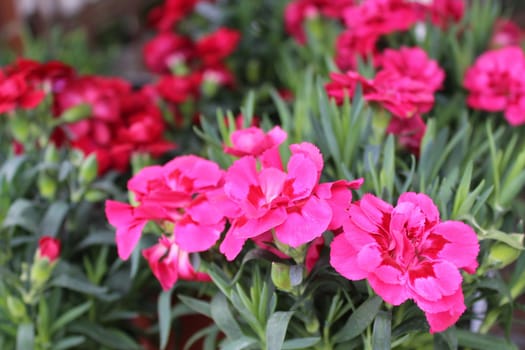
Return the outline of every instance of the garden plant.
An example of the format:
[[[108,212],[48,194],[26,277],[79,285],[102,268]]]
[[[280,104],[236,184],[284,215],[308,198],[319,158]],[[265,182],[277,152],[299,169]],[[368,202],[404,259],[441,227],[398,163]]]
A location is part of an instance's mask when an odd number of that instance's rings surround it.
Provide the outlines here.
[[[0,68],[0,349],[226,349],[518,349],[520,344],[513,327],[519,326],[525,288],[524,224],[525,204],[525,56],[522,30],[508,19],[497,0],[288,0],[165,0],[150,9],[145,19],[151,31],[142,51],[144,65],[151,73],[151,81],[143,86],[81,67],[71,51],[41,56],[42,46]],[[77,40],[70,50],[90,53]]]

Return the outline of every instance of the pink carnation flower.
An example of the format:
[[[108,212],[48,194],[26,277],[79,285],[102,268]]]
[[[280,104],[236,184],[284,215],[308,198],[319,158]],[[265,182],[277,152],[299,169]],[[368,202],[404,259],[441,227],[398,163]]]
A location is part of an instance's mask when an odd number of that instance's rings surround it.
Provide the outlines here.
[[[286,139],[287,135],[279,126],[272,128],[268,133],[264,133],[264,131],[256,126],[234,131],[231,136],[232,147],[224,146],[224,152],[239,157],[250,155],[257,157],[267,150],[278,147]]]
[[[336,202],[343,206],[349,203],[339,203],[350,199],[339,194],[339,185],[318,189],[318,184],[323,165],[322,156],[317,148],[309,143],[290,145],[291,155],[286,172],[280,167],[265,165],[257,171],[257,160],[252,156],[246,156],[236,161],[228,170],[225,178],[224,191],[226,197],[239,208],[230,219],[231,225],[220,247],[221,252],[226,255],[228,260],[233,260],[239,253],[247,239],[255,238],[273,229],[278,240],[294,248],[311,241],[320,236],[326,230],[337,225],[334,221],[331,202]],[[359,188],[361,180],[340,185],[346,186],[346,192],[350,188]]]
[[[106,201],[106,215],[110,223],[117,228],[116,239],[119,257],[124,260],[128,258],[138,242],[144,227],[148,221],[154,221],[163,224],[172,224],[175,243],[184,250],[190,252],[205,251],[215,244],[224,228],[225,222],[222,210],[210,202],[210,197],[217,188],[222,185],[223,177],[223,171],[214,163],[196,156],[180,156],[163,166],[153,166],[144,168],[129,181],[128,189],[135,194],[135,199],[140,203],[136,206],[112,201]]]
[[[495,49],[503,47],[514,46],[520,46],[524,38],[524,34],[521,28],[514,22],[512,20],[500,18],[496,22],[494,27],[494,31],[490,43],[490,47]]]
[[[397,136],[398,143],[409,151],[419,157],[421,143],[426,130],[426,126],[421,116],[417,115],[411,118],[401,118],[393,117],[390,121],[388,126],[386,132]]]
[[[467,71],[463,82],[465,87],[469,93],[467,100],[467,104],[472,108],[495,112],[500,111],[504,112],[505,117],[509,124],[516,126],[525,123],[525,56],[521,48],[512,46],[490,51],[481,55]]]
[[[440,221],[439,212],[430,198],[424,194],[406,193],[401,195],[395,207],[370,194],[365,195],[360,201],[351,204],[348,214],[348,219],[343,226],[344,233],[336,237],[331,245],[330,263],[340,274],[351,280],[367,279],[374,291],[390,304],[399,305],[410,298],[423,310],[430,325],[430,333],[443,331],[455,323],[466,309],[461,286],[462,278],[459,268],[473,274],[478,266],[476,258],[479,251],[478,239],[472,228],[459,221]]]
[[[196,272],[191,264],[189,257],[189,253],[180,249],[172,238],[162,236],[159,240],[157,244],[149,248],[143,250],[143,256],[148,262],[150,268],[164,290],[170,290],[178,279],[204,281],[211,281],[210,277],[206,273]]]
[[[60,240],[49,236],[42,236],[39,240],[38,244],[37,255],[38,259],[47,259],[51,263],[55,262],[59,258],[61,250],[61,244]]]

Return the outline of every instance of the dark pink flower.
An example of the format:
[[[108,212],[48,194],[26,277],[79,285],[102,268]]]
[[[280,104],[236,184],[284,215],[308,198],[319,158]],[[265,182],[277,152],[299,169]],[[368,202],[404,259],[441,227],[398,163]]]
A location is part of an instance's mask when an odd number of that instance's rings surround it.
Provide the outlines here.
[[[267,133],[258,127],[254,127],[256,126],[234,131],[231,135],[231,139],[232,147],[224,146],[224,152],[239,157],[250,155],[257,157],[267,150],[278,147],[286,139],[287,135],[279,126],[274,127]]]
[[[321,188],[317,194],[320,176],[323,166],[323,159],[319,151],[314,145],[307,143],[290,145],[291,155],[286,172],[275,161],[265,163],[263,159],[261,169],[257,170],[257,160],[252,156],[246,156],[236,161],[228,170],[225,178],[224,191],[228,199],[239,208],[230,219],[231,225],[220,247],[221,252],[226,255],[228,260],[233,260],[239,253],[246,240],[264,235],[272,229],[275,233],[275,237],[281,242],[295,248],[311,241],[320,236],[330,226],[334,225],[331,205],[339,201],[343,201],[349,197],[339,195],[335,189],[329,186]],[[357,187],[349,185],[346,190]]]
[[[494,31],[490,43],[490,47],[493,49],[504,47],[515,46],[520,46],[524,38],[524,34],[522,30],[516,23],[509,19],[500,18],[496,22],[494,27]]]
[[[157,222],[167,229],[173,230],[174,242],[184,250],[190,252],[205,251],[215,244],[224,228],[225,222],[222,208],[211,204],[210,198],[214,196],[213,192],[222,186],[223,172],[216,163],[194,156],[181,156],[174,159],[163,166],[152,166],[144,168],[133,177],[128,183],[128,189],[133,193],[138,204],[134,206],[113,201],[106,201],[106,215],[110,223],[117,228],[116,237],[118,253],[121,259],[127,259],[139,241],[143,229],[148,221]]]
[[[165,75],[157,82],[156,89],[157,93],[163,98],[170,102],[177,104],[181,104],[192,99],[198,98],[200,88],[202,81],[202,74],[189,74],[191,75],[181,76]]]
[[[32,84],[29,83],[26,76],[23,72],[7,75],[0,70],[0,114],[3,113],[15,110],[16,108],[31,109],[35,108],[45,97],[45,93]]]
[[[443,331],[455,323],[465,310],[464,300],[461,286],[462,278],[459,268],[473,274],[478,266],[476,258],[479,251],[478,239],[473,229],[460,221],[440,221],[439,212],[430,198],[424,194],[404,193],[399,199],[395,207],[370,194],[365,195],[360,201],[351,204],[348,214],[348,219],[344,224],[344,233],[336,237],[331,245],[331,264],[337,271],[350,280],[367,279],[374,291],[390,304],[399,305],[409,299],[413,300],[425,313],[432,333]]]
[[[358,60],[360,59],[366,62],[371,58],[375,64],[378,53],[376,46],[378,40],[378,36],[368,36],[362,37],[358,36],[356,32],[352,30],[346,30],[337,37],[336,44],[336,52],[335,61],[338,67],[342,71],[354,70],[357,68]]]
[[[363,2],[358,6],[351,6],[346,8],[343,15],[347,28],[355,32],[359,38],[376,38],[399,31],[405,31],[409,29],[421,18],[418,4],[403,0],[368,0]]]
[[[194,55],[194,47],[192,41],[188,38],[169,32],[162,32],[145,44],[143,48],[143,55],[146,66],[153,72],[160,74],[165,74],[170,73],[175,65],[181,63],[186,64]]]
[[[218,28],[216,31],[201,38],[196,42],[196,55],[203,61],[205,65],[210,65],[212,66],[220,63],[235,50],[241,37],[240,33],[236,30],[225,28]]]
[[[192,11],[199,0],[167,0],[160,5],[152,9],[148,15],[149,24],[151,25],[160,31],[169,31],[182,19]]]
[[[431,4],[426,8],[430,15],[431,20],[433,24],[441,28],[446,29],[451,23],[455,23],[459,22],[463,18],[465,11],[465,0],[433,0]]]
[[[210,281],[210,277],[206,273],[196,272],[191,264],[189,257],[189,253],[180,249],[172,238],[162,236],[159,240],[157,244],[142,251],[143,256],[148,262],[150,268],[164,290],[170,290],[178,279],[204,281]]]
[[[402,47],[398,50],[388,49],[384,50],[381,56],[381,64],[383,69],[393,71],[404,77],[408,77],[414,80],[420,81],[427,85],[430,91],[435,92],[441,88],[445,78],[445,74],[443,69],[439,67],[438,63],[434,60],[430,59],[426,52],[422,49],[418,47]]]
[[[49,236],[42,236],[39,240],[38,244],[37,257],[40,259],[46,258],[50,263],[54,262],[59,258],[61,250],[61,244],[60,240]]]
[[[345,73],[330,73],[331,81],[325,85],[325,89],[330,97],[334,98],[337,104],[342,104],[346,96],[350,100],[352,99],[356,88],[358,83],[360,83],[365,94],[374,91],[373,82],[363,77],[359,73],[352,71],[348,71]]]
[[[426,126],[421,116],[417,115],[411,118],[400,118],[393,116],[388,125],[386,132],[397,136],[398,143],[409,151],[419,157],[421,143],[426,130]]]
[[[467,104],[472,108],[495,112],[500,111],[504,112],[505,117],[509,124],[516,126],[525,123],[525,56],[521,48],[512,46],[489,51],[481,55],[467,71],[465,75],[463,84],[469,93],[467,100]]]

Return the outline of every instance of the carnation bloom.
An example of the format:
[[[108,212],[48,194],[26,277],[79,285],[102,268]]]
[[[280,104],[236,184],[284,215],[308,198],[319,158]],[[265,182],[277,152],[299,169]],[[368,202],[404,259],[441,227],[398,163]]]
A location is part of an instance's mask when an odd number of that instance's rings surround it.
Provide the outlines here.
[[[221,252],[225,254],[228,260],[233,260],[238,254],[247,239],[254,238],[273,230],[277,239],[281,242],[295,248],[320,237],[326,229],[337,226],[332,209],[332,202],[349,201],[349,197],[342,197],[335,193],[341,189],[337,185],[320,188],[318,183],[323,166],[322,156],[316,147],[309,143],[290,145],[291,154],[286,173],[276,160],[264,162],[258,171],[256,157],[246,156],[236,161],[228,170],[225,177],[224,194],[237,210],[225,215],[230,218],[231,225],[220,247]],[[361,179],[343,184],[347,192],[352,188],[360,188]]]
[[[224,152],[238,157],[247,156],[245,155],[259,156],[264,152],[270,149],[279,147],[278,146],[286,139],[287,135],[279,126],[272,128],[268,133],[264,133],[264,131],[258,127],[253,126],[248,128],[234,131],[231,136],[232,147],[224,146]]]
[[[158,222],[167,228],[172,226],[176,244],[186,251],[191,252],[205,251],[215,244],[224,228],[225,222],[221,208],[214,206],[210,203],[210,197],[217,188],[222,184],[223,174],[216,163],[194,156],[181,156],[174,159],[163,166],[152,166],[144,168],[128,182],[128,189],[135,195],[135,199],[139,204],[135,206],[110,200],[106,201],[106,215],[110,224],[116,227],[116,240],[119,257],[124,260],[128,258],[138,242],[144,227],[148,221]]]
[[[358,82],[363,86],[363,96],[365,100],[377,102],[394,115],[400,118],[409,118],[430,111],[434,103],[434,94],[442,85],[445,76],[444,72],[438,65],[436,61],[430,59],[426,53],[420,48],[413,48],[403,47],[398,50],[386,50],[381,57],[382,68],[373,79],[367,79],[355,72],[349,71],[344,74],[330,73],[332,81],[325,86],[328,95],[334,98],[338,104],[341,104],[345,95],[352,96]]]
[[[143,250],[142,254],[147,261],[152,271],[164,290],[170,290],[178,279],[189,280],[210,281],[210,277],[206,273],[196,272],[191,264],[189,257],[189,253],[180,249],[174,241],[172,237],[168,238],[162,235],[157,244],[149,248]]]
[[[59,258],[61,249],[61,245],[60,240],[49,236],[42,236],[39,240],[38,244],[37,257],[40,259],[46,258],[51,263],[55,262]]]
[[[494,31],[490,43],[490,47],[495,49],[503,47],[514,46],[520,46],[524,38],[524,34],[521,28],[514,22],[512,20],[499,18],[496,22],[494,27]]]
[[[235,30],[227,28],[218,28],[215,32],[205,35],[196,42],[196,52],[199,58],[203,61],[205,65],[216,65],[231,54],[236,48],[240,39],[240,33]]]
[[[339,69],[343,71],[352,70],[356,69],[359,59],[366,61],[370,58],[372,58],[374,63],[376,62],[377,52],[376,44],[379,38],[375,36],[370,36],[360,37],[354,30],[346,30],[337,37],[336,44],[336,54],[335,61]]]
[[[22,73],[18,73],[10,75],[7,75],[0,70],[0,113],[9,112],[17,108],[31,109],[37,106],[43,99],[45,95],[43,91],[38,90],[27,81],[26,76]]]
[[[459,22],[463,18],[465,10],[465,0],[433,0],[427,9],[430,14],[431,20],[433,24],[441,28],[446,28],[450,23]]]
[[[387,133],[396,135],[398,141],[401,146],[417,156],[419,156],[421,143],[426,130],[426,126],[421,116],[417,115],[411,118],[404,118],[392,117],[386,130]]]
[[[143,48],[143,53],[144,61],[148,69],[155,73],[162,74],[170,73],[173,66],[180,62],[185,63],[194,56],[194,47],[192,41],[188,38],[169,32],[162,32],[145,44]]]
[[[479,251],[479,244],[475,232],[467,225],[458,221],[440,221],[438,209],[427,195],[408,192],[401,195],[395,207],[370,194],[365,195],[360,201],[352,203],[348,212],[348,219],[343,226],[343,233],[336,237],[331,245],[330,263],[340,274],[351,280],[367,279],[374,291],[390,304],[399,305],[410,298],[423,310],[430,325],[430,332],[441,332],[455,323],[466,309],[461,285],[462,277],[459,270],[462,269],[469,273],[474,273],[478,265],[476,258]]]
[[[169,31],[176,24],[194,9],[199,0],[167,0],[160,5],[152,9],[148,15],[148,19],[151,25],[160,31]]]
[[[489,51],[481,55],[466,72],[463,83],[469,94],[467,100],[467,104],[472,108],[495,112],[500,111],[504,112],[505,117],[509,124],[516,126],[525,123],[525,56],[521,48],[513,46],[503,48]]]

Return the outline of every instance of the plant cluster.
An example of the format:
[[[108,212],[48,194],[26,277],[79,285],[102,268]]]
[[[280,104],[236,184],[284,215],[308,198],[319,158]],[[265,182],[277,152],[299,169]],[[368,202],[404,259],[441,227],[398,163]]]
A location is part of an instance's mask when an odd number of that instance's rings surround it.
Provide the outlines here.
[[[525,263],[523,226],[525,173],[525,59],[522,30],[503,15],[497,1],[338,0],[242,1],[167,0],[152,9],[147,19],[155,35],[143,47],[144,64],[153,74],[153,82],[139,88],[120,78],[80,74],[80,70],[61,62],[20,59],[0,69],[0,324],[0,347],[20,349],[126,349],[142,348],[268,349],[419,349],[423,348],[518,349],[511,332],[525,289]],[[198,329],[187,328],[197,313],[206,319]]]

